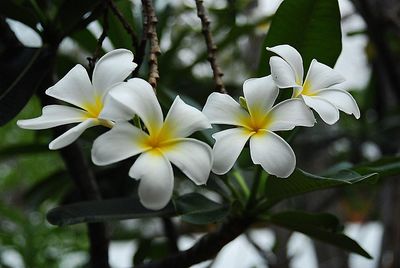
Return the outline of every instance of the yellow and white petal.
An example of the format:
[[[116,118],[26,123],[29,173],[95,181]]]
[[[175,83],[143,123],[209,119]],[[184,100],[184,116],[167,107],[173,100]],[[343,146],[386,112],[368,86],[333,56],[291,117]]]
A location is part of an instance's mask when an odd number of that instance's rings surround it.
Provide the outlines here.
[[[272,56],[269,61],[271,70],[271,75],[276,85],[280,88],[302,87],[301,86],[301,81],[299,82],[296,81],[296,74],[287,62],[281,58],[276,56]]]
[[[178,139],[168,147],[162,150],[165,157],[176,166],[190,179],[197,185],[202,185],[206,183],[208,179],[211,169],[213,161],[213,157],[212,150],[209,145],[203,142],[199,141],[195,139],[187,138],[181,138],[183,139]]]
[[[297,126],[303,126],[310,127],[314,125],[316,121],[314,116],[310,108],[306,106],[303,100],[299,99],[288,99],[278,104],[272,108],[269,114],[271,118],[271,122],[268,129],[271,131],[279,131],[290,130]]]
[[[51,142],[50,141],[49,148],[51,150],[56,150],[65,147],[69,145],[79,138],[80,135],[87,129],[96,125],[98,125],[98,120],[94,119],[86,119],[86,120],[74,127],[70,129],[55,139]]]
[[[295,74],[295,80],[298,84],[302,84],[304,72],[303,67],[303,63],[302,58],[298,51],[294,48],[288,45],[280,45],[269,48],[266,49],[276,54],[285,60],[290,66]]]
[[[79,107],[84,108],[86,104],[94,101],[93,97],[95,93],[94,89],[91,83],[88,75],[86,69],[82,65],[78,64],[73,68],[60,80],[53,86],[47,89],[45,93],[50,96],[69,103]]]
[[[92,77],[92,82],[98,96],[103,96],[111,87],[117,83],[124,81],[129,75],[137,66],[137,64],[133,62],[133,53],[126,49],[117,49],[107,53],[102,57],[98,61],[95,66]]]
[[[212,127],[208,119],[202,112],[195,108],[187,104],[181,100],[179,96],[177,96],[174,101],[167,115],[162,128],[162,132],[165,137],[177,138],[181,138],[186,137],[199,130],[210,128]]]
[[[146,133],[127,122],[121,122],[115,124],[113,128],[109,131],[100,136],[94,141],[91,153],[93,162],[97,165],[103,166],[123,160],[143,152],[151,148],[146,146],[144,141],[149,137]]]
[[[241,107],[230,95],[224,94],[214,92],[209,96],[203,109],[203,112],[212,124],[225,124],[230,125],[243,126],[243,119],[250,117],[246,110]]]
[[[121,105],[121,103],[110,96],[110,94],[106,94],[104,98],[104,105],[98,117],[99,118],[107,120],[112,120],[117,122],[124,121],[129,121],[133,117],[132,113],[133,113],[131,109],[124,105]],[[114,88],[114,86],[111,90],[111,92]]]
[[[214,173],[219,175],[227,173],[233,166],[240,154],[249,138],[253,133],[244,128],[238,127],[240,128],[234,128],[215,133],[212,137],[216,140],[213,148],[213,152],[214,158],[212,170]]]
[[[316,96],[311,96],[313,97],[303,95],[302,97],[306,105],[308,106],[317,112],[323,121],[330,125],[331,125],[335,123],[339,120],[339,112],[335,105],[328,101],[323,98]]]
[[[140,179],[140,182],[138,192],[140,200],[144,207],[154,210],[161,209],[167,205],[172,196],[174,181],[172,166],[163,154],[155,150],[153,150],[140,155],[130,170],[129,175],[133,178]]]
[[[139,78],[134,78],[125,83],[121,83],[113,88],[108,94],[123,106],[125,106],[124,109],[131,111],[131,118],[136,113],[143,121],[150,133],[156,134],[161,129],[163,122],[163,117],[161,108],[156,96],[151,85],[146,81]],[[112,120],[119,120],[118,116],[114,119],[112,114],[106,114],[105,112],[101,115]]]
[[[294,153],[292,149],[288,143],[283,139],[274,133],[269,131],[259,131],[250,138],[250,151],[252,160],[256,164],[260,164],[264,170],[270,174],[278,177],[285,178],[289,176],[293,171],[296,165],[296,158]]]
[[[313,59],[311,63],[303,86],[303,90],[308,93],[307,95],[313,94],[317,91],[322,89],[327,88],[345,81],[345,78],[339,73],[330,67],[317,61],[317,60]]]
[[[75,123],[81,122],[87,119],[88,114],[84,111],[80,109],[72,107],[61,105],[50,105],[43,107],[41,116],[36,118],[22,120],[18,120],[17,123],[18,126],[25,129],[35,129],[33,130],[41,129],[45,129],[54,127],[66,124]]]
[[[245,81],[243,85],[243,90],[249,112],[252,117],[258,117],[267,113],[273,105],[279,93],[279,90],[276,86],[271,76],[267,76],[259,78],[252,78]]]
[[[330,102],[334,105],[340,110],[348,114],[353,114],[358,120],[360,117],[360,111],[358,106],[355,100],[350,93],[344,90],[340,89],[325,89],[318,92],[318,96],[325,99]]]

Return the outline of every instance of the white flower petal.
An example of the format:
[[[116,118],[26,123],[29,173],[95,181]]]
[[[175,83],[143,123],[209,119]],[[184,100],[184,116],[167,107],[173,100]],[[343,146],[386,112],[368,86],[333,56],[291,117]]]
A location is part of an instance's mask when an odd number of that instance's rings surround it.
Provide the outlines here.
[[[310,127],[315,124],[315,120],[314,116],[312,112],[305,104],[301,99],[288,99],[278,104],[272,108],[269,114],[272,118],[272,122],[268,129],[271,131],[277,131],[290,130],[297,126],[305,126]]]
[[[292,149],[288,143],[283,139],[274,133],[269,131],[259,131],[254,135],[250,139],[250,151],[252,160],[256,164],[260,164],[266,172],[267,172],[278,177],[285,178],[289,176],[293,171],[296,165],[296,158],[294,153]]]
[[[58,99],[72,104],[82,108],[88,103],[92,103],[95,97],[95,92],[91,83],[88,75],[86,69],[82,65],[78,64],[73,68],[60,80],[53,86],[47,89],[45,93],[50,96]]]
[[[319,91],[317,95],[320,97],[325,99],[333,104],[340,110],[348,114],[353,114],[358,120],[360,117],[360,111],[358,106],[355,100],[350,93],[344,90],[338,89],[326,89]]]
[[[113,128],[109,131],[100,136],[94,141],[91,153],[93,162],[97,165],[106,165],[120,161],[140,153],[148,149],[150,149],[143,145],[143,141],[147,139],[147,135],[146,133],[127,122],[121,122],[115,124]]]
[[[213,149],[214,160],[212,170],[216,174],[224,174],[228,172],[233,166],[235,162],[239,156],[244,146],[252,133],[245,129],[240,127],[236,128],[229,129],[215,133],[212,137],[216,140]]]
[[[201,185],[206,183],[208,179],[211,170],[213,157],[211,148],[205,143],[195,139],[185,138],[183,139],[178,139],[168,148],[162,150],[164,156],[176,166],[189,178],[197,185]]]
[[[209,96],[203,109],[203,113],[207,116],[210,122],[214,124],[222,124],[242,126],[243,124],[243,118],[248,118],[249,114],[230,96],[226,94],[223,94],[214,92]]]
[[[162,154],[155,150],[141,154],[132,167],[129,172],[130,176],[136,179],[140,179],[140,182],[138,192],[141,203],[147,208],[155,210],[161,209],[166,206],[171,198],[173,190],[174,180],[172,167],[170,163]]]
[[[304,82],[304,88],[307,88],[307,92],[313,93],[319,90],[330,87],[337,84],[344,82],[345,78],[340,74],[336,71],[330,67],[317,61],[317,60],[313,59],[310,65],[306,78]]]
[[[64,147],[69,145],[79,138],[80,135],[87,129],[93,126],[98,125],[98,121],[95,119],[88,119],[74,127],[70,129],[55,139],[51,142],[50,141],[49,148],[51,150],[56,150]]]
[[[320,116],[323,121],[330,125],[331,125],[338,121],[339,119],[339,112],[337,108],[330,102],[320,97],[314,96],[306,96],[302,95],[302,97],[306,105],[315,110]]]
[[[96,64],[93,72],[92,79],[93,85],[95,89],[99,96],[104,96],[108,89],[115,84],[123,81],[137,66],[137,64],[133,62],[133,56],[132,52],[126,49],[116,49],[102,56]]]
[[[110,94],[107,94],[104,98],[104,105],[98,117],[99,118],[108,120],[112,120],[117,122],[122,121],[128,121],[133,118],[133,114],[132,109],[129,108],[124,105],[121,105],[121,103],[110,96]],[[110,90],[112,91],[115,87],[114,87]]]
[[[109,93],[109,95],[121,104],[125,106],[126,109],[131,111],[131,118],[136,113],[143,121],[150,133],[158,133],[162,126],[163,122],[163,117],[161,108],[151,85],[145,80],[138,78],[134,78],[125,83],[121,83],[113,88]],[[114,114],[110,114],[102,113],[102,116],[106,117],[112,120],[118,120],[121,118],[113,118]]]
[[[301,84],[296,83],[296,74],[287,62],[281,58],[276,56],[272,56],[269,61],[271,70],[271,75],[276,85],[280,88],[301,87]]]
[[[162,130],[163,131],[169,132],[171,136],[175,138],[179,138],[186,137],[199,130],[211,128],[211,124],[207,118],[202,112],[191,106],[182,101],[178,95],[174,101],[166,117]]]
[[[36,118],[22,120],[18,120],[17,123],[18,126],[25,129],[45,129],[54,127],[66,124],[75,123],[81,122],[85,120],[88,114],[84,111],[80,109],[72,107],[61,105],[50,105],[43,107],[41,116]]]
[[[294,48],[288,45],[279,45],[269,48],[267,46],[267,50],[273,52],[283,58],[290,66],[295,74],[295,80],[298,84],[302,84],[304,72],[303,67],[303,63],[302,58],[298,51]]]
[[[243,87],[244,96],[246,100],[249,111],[252,116],[256,116],[262,114],[266,114],[273,105],[279,93],[279,89],[276,86],[271,76],[266,76],[261,78],[255,78],[249,79],[244,82]]]

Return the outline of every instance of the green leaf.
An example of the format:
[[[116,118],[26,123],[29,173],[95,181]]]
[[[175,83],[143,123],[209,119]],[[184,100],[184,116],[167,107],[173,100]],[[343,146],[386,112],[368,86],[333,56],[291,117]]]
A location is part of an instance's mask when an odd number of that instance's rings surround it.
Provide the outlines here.
[[[341,18],[337,0],[285,0],[281,4],[272,20],[271,25],[262,47],[258,72],[259,75],[265,75],[269,73],[269,57],[273,55],[264,48],[284,44],[288,44],[296,48],[302,56],[305,69],[306,71],[310,63],[314,58],[323,63],[333,67],[342,49],[341,40],[341,28],[340,24]]]
[[[219,221],[226,217],[229,213],[229,206],[220,204],[213,201],[197,193],[191,193],[182,196],[175,200],[174,204],[177,211],[181,216],[181,219],[184,221],[195,224],[206,224]]]
[[[342,231],[342,227],[336,217],[330,214],[324,213],[309,213],[298,211],[287,211],[267,216],[266,219],[271,222],[279,226],[305,234],[313,238],[351,252],[356,253],[367,258],[372,259],[372,258],[358,243],[341,232]]]
[[[378,178],[378,173],[371,173],[363,175],[363,176],[351,170],[345,170],[332,177],[324,177],[311,174],[299,169],[296,169],[291,176],[285,179],[274,177],[276,176],[270,176],[266,184],[265,194],[267,198],[266,207],[270,207],[275,204],[284,199],[304,194],[310,192],[334,187],[350,185],[357,183],[375,183]]]
[[[365,174],[374,172],[378,173],[380,178],[390,177],[392,176],[399,175],[400,173],[400,157],[385,157],[387,158],[382,158],[376,161],[366,163],[359,165],[354,168],[357,172],[361,174]]]
[[[40,144],[34,143],[32,144],[22,144],[12,145],[5,147],[0,150],[0,161],[3,161],[17,156],[29,154],[48,153],[50,152],[47,144]]]
[[[18,114],[26,104],[34,93],[50,70],[52,61],[55,54],[45,47],[39,49],[33,48],[19,47],[5,53],[0,58],[0,76],[2,79],[0,82],[0,126],[8,122]]]
[[[193,193],[181,196],[174,200],[174,204],[171,202],[164,208],[160,210],[151,210],[147,209],[141,205],[138,197],[133,197],[113,199],[81,202],[55,208],[49,211],[47,215],[48,221],[52,224],[61,226],[87,222],[99,222],[117,220],[151,217],[172,216],[181,215],[183,220],[189,222],[199,224],[204,224],[220,220],[228,214],[229,210],[227,206],[216,203],[197,193]]]
[[[61,27],[61,29],[64,33],[68,33],[72,31],[72,29],[76,28],[79,23],[84,20],[85,15],[89,14],[89,12],[92,12],[99,7],[102,1],[98,0],[81,0],[77,1],[65,0],[61,5],[58,10],[55,20],[57,24]]]
[[[17,3],[16,1],[8,0],[1,0],[0,3],[0,15],[4,16],[5,18],[9,18],[15,20],[16,20],[28,26],[34,30],[37,31],[36,25],[38,24],[39,20],[34,12],[29,8],[25,6],[21,3]]]
[[[140,204],[138,197],[129,197],[130,198],[107,199],[109,200],[90,201],[80,202],[55,208],[49,211],[47,215],[47,220],[52,224],[61,226],[87,222],[101,222],[106,221],[130,219],[147,217],[166,216],[170,216],[175,214],[174,206],[170,203],[164,208],[160,210],[151,210],[147,209]]]

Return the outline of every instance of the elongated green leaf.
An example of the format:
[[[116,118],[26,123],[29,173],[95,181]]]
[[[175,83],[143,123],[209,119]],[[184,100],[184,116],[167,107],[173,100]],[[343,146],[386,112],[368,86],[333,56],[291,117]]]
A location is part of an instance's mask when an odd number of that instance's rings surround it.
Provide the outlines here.
[[[205,224],[219,221],[226,217],[229,213],[229,206],[225,206],[215,202],[197,193],[192,193],[179,197],[181,198],[176,199],[174,203],[177,211],[181,215],[182,220],[190,223],[197,224]]]
[[[362,164],[357,166],[354,168],[357,172],[361,174],[365,174],[374,172],[378,173],[380,178],[391,177],[389,176],[399,175],[400,173],[400,157],[386,157],[388,158],[383,158],[376,161],[371,162]]]
[[[123,198],[95,201],[91,201],[81,202],[55,208],[51,210],[47,215],[47,220],[52,224],[61,226],[75,224],[85,222],[97,222],[128,219],[161,216],[169,216],[175,214],[175,209],[171,203],[161,210],[156,211],[147,209],[141,205],[137,197],[131,197],[129,198]]]
[[[288,211],[271,215],[266,219],[275,224],[304,234],[305,234],[313,238],[335,246],[340,248],[360,255],[370,259],[372,258],[358,243],[341,232],[342,228],[337,218],[331,214],[323,213],[309,213],[298,211]]]
[[[334,177],[324,177],[311,174],[297,168],[290,177],[286,179],[278,178],[274,176],[269,177],[265,187],[267,200],[266,206],[271,206],[282,200],[310,192],[334,187],[350,185],[357,183],[375,183],[378,178],[378,173],[371,173],[362,175],[350,170],[344,170]]]
[[[200,224],[204,224],[220,220],[227,215],[229,211],[227,206],[216,203],[197,193],[194,193],[181,196],[174,200],[174,205],[171,201],[165,208],[156,211],[147,209],[140,204],[138,197],[134,197],[82,202],[63,206],[52,209],[47,215],[47,219],[52,224],[61,226],[87,222],[98,222],[148,217],[173,216],[181,215],[183,220],[193,223]]]
[[[3,125],[17,115],[29,100],[35,91],[49,71],[51,66],[51,62],[54,55],[51,51],[43,47],[39,49],[22,47],[20,48],[14,49],[8,53],[4,53],[0,59],[0,75],[1,79],[0,84],[0,126]]]
[[[337,0],[285,0],[281,4],[272,20],[270,28],[262,47],[261,55],[258,73],[260,75],[265,75],[269,73],[269,57],[273,54],[266,52],[265,47],[270,47],[282,44],[288,44],[294,47],[299,51],[303,58],[305,70],[307,69],[312,59],[314,58],[323,63],[333,67],[341,51],[341,43],[340,12]]]

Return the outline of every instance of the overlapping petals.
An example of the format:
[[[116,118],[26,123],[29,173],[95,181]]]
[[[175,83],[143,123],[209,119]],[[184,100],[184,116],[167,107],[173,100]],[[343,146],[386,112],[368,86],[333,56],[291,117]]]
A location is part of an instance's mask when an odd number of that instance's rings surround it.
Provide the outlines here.
[[[117,122],[112,129],[95,140],[92,150],[92,158],[94,163],[98,165],[106,165],[140,154],[129,173],[132,178],[140,179],[139,189],[139,196],[142,204],[149,209],[161,209],[167,204],[171,197],[173,188],[173,174],[171,163],[177,167],[190,179],[197,185],[206,184],[211,169],[213,156],[211,148],[203,142],[187,137],[196,131],[211,127],[207,118],[198,110],[186,104],[178,96],[174,101],[164,121],[161,109],[151,85],[144,80],[138,78],[134,78],[125,83],[117,85],[109,94],[110,99],[114,102],[119,104],[121,110],[104,109],[103,114],[115,120],[122,115],[129,115],[131,119],[135,113],[143,122],[147,132],[134,126],[127,122]]]
[[[295,156],[289,145],[281,138],[271,131],[291,130],[296,126],[314,126],[315,119],[312,113],[304,104],[301,100],[293,99],[285,101],[275,106],[273,106],[278,94],[278,89],[275,85],[271,76],[249,79],[243,85],[245,99],[247,104],[246,108],[242,107],[232,99],[223,94],[217,93],[212,93],[209,97],[204,107],[203,112],[209,119],[211,123],[234,125],[238,127],[215,133],[213,136],[216,141],[213,150],[214,155],[213,172],[217,174],[223,174],[229,171],[233,166],[243,148],[250,138],[250,148],[252,160],[256,164],[260,164],[268,173],[281,177],[287,177],[293,172],[296,162]]]
[[[129,50],[123,49],[117,49],[106,54],[99,60],[94,69],[92,83],[90,80],[88,74],[83,66],[78,64],[73,68],[59,81],[53,86],[46,90],[46,94],[50,96],[71,104],[77,107],[58,105],[53,105],[45,106],[41,116],[36,118],[24,120],[20,120],[16,123],[22,128],[31,129],[44,129],[66,124],[75,123],[81,123],[76,126],[57,138],[49,144],[49,149],[58,149],[67,146],[73,142],[88,128],[97,125],[101,125],[112,126],[109,118],[100,116],[104,109],[111,110],[121,110],[115,102],[107,101],[107,93],[116,85],[121,82],[134,70],[137,65],[133,61],[133,55]]]
[[[348,114],[352,114],[358,119],[361,115],[357,104],[353,97],[346,91],[341,89],[332,89],[338,84],[343,82],[344,78],[337,72],[328,66],[319,62],[314,59],[311,63],[304,81],[303,80],[303,62],[301,56],[296,49],[288,45],[281,45],[266,49],[278,55],[270,58],[270,63],[272,76],[277,86],[281,88],[293,88],[293,98],[300,98],[304,100],[305,104],[317,112],[320,116],[322,120],[329,124],[333,124],[339,120],[339,110]]]

